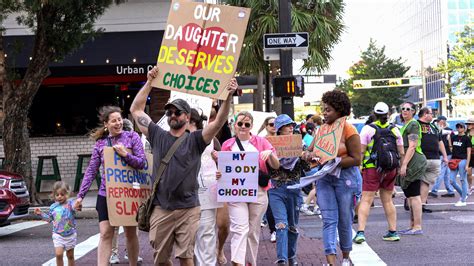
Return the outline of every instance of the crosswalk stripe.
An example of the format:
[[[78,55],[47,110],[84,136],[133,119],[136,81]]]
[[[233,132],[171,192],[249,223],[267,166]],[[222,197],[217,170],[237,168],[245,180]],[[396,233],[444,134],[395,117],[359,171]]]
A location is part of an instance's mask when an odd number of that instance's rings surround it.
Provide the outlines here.
[[[76,246],[74,250],[74,255],[75,261],[79,260],[82,257],[94,249],[97,248],[99,242],[100,236],[100,234],[97,234],[90,237],[86,240],[82,242],[77,245]],[[56,264],[56,260],[57,259],[53,258],[48,261],[42,264],[42,266],[55,266]],[[64,252],[63,258],[64,264],[65,265],[67,265],[68,261],[66,256]],[[119,232],[119,234],[123,233],[123,227],[120,227]]]
[[[387,265],[367,243],[368,242],[364,242],[361,244],[353,244],[352,246],[352,250],[350,253],[350,258],[353,264],[353,265],[376,266],[374,265],[381,266]],[[355,235],[357,233],[353,230],[352,229],[353,233],[351,234]]]
[[[16,232],[35,227],[43,225],[48,224],[47,222],[43,221],[25,221],[27,222],[22,222],[6,226],[2,227],[0,227],[0,237],[1,237],[12,234]]]

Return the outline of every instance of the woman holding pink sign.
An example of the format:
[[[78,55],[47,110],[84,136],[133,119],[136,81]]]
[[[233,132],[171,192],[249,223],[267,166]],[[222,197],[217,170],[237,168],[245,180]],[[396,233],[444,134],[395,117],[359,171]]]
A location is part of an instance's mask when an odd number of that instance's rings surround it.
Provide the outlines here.
[[[80,188],[74,208],[79,211],[82,206],[82,201],[89,189],[95,177],[96,173],[100,170],[101,178],[101,183],[97,198],[96,209],[98,213],[99,221],[100,238],[98,249],[98,265],[109,265],[109,258],[111,254],[112,245],[112,241],[114,233],[114,227],[110,225],[108,214],[106,191],[106,181],[103,167],[104,163],[104,147],[108,146],[113,147],[116,153],[129,165],[136,169],[143,169],[146,163],[146,159],[143,147],[139,136],[135,131],[123,131],[123,121],[120,108],[115,106],[103,106],[99,112],[99,118],[102,125],[92,132],[91,136],[96,142],[91,159]],[[137,265],[139,244],[135,226],[124,226],[129,261],[129,265]],[[128,153],[127,149],[133,151]]]
[[[257,202],[229,202],[228,207],[230,222],[230,231],[232,235],[231,244],[231,257],[232,265],[245,265],[247,261],[252,265],[256,265],[259,242],[261,220],[266,210],[268,203],[268,197],[266,191],[268,188],[268,182],[264,185],[259,183]],[[236,121],[234,125],[235,137],[224,142],[222,146],[222,151],[242,151],[240,150],[259,152],[259,169],[265,174],[269,173],[268,166],[274,169],[278,169],[280,164],[276,154],[276,151],[270,143],[265,138],[253,135],[250,132],[253,126],[253,116],[248,112],[241,112],[236,116]]]

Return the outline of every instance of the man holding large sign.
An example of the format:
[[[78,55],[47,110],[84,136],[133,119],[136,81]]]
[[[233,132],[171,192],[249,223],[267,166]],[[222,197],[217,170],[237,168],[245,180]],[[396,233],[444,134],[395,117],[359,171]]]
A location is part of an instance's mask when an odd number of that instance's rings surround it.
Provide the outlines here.
[[[157,62],[157,66],[163,70],[153,82],[151,86],[160,88],[204,96],[223,100],[227,98],[227,92],[226,87],[235,73],[250,13],[250,9],[245,8],[201,3],[188,3],[177,1],[173,1],[168,17],[168,21],[161,45]]]
[[[144,111],[146,105],[147,97],[150,92],[153,79],[157,77],[158,68],[154,67],[147,75],[148,79],[144,86],[138,93],[133,102],[130,110],[139,127],[140,131],[148,137],[153,153],[153,181],[160,178],[153,204],[153,212],[150,219],[150,230],[149,234],[150,242],[154,250],[154,261],[155,265],[169,263],[174,245],[175,257],[179,258],[182,265],[193,265],[194,249],[196,232],[199,225],[200,213],[197,177],[201,161],[201,155],[206,147],[216,135],[227,119],[233,94],[237,88],[237,81],[233,78],[227,88],[227,99],[223,103],[216,116],[215,120],[202,129],[189,133],[186,130],[190,120],[191,109],[188,103],[181,99],[174,100],[165,106],[166,113],[170,130],[166,131],[154,123]],[[163,159],[179,137],[184,138],[172,156],[161,176],[156,176]]]

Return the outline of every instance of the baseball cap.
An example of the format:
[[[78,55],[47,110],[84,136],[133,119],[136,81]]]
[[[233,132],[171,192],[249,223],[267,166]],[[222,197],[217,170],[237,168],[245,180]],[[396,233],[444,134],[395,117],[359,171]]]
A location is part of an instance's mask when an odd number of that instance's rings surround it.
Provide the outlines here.
[[[374,113],[377,114],[387,114],[389,111],[389,107],[386,103],[382,102],[378,102],[375,106],[374,109]]]
[[[466,122],[466,124],[474,124],[474,117],[469,117]]]
[[[172,106],[174,106],[176,109],[189,114],[191,111],[191,109],[189,105],[185,100],[181,99],[176,99],[171,102],[166,104],[164,108],[165,110],[169,109]]]
[[[436,121],[438,121],[442,120],[446,121],[447,119],[445,116],[441,115],[437,117]]]
[[[275,118],[275,127],[277,132],[278,132],[280,128],[291,123],[294,127],[296,124],[289,116],[285,114],[281,114]]]

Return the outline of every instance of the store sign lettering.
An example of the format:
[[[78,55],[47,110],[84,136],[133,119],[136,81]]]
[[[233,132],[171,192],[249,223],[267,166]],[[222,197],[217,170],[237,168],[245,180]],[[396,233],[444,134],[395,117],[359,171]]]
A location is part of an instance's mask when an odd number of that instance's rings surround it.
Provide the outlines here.
[[[153,65],[141,66],[132,66],[129,65],[125,66],[116,66],[116,74],[120,75],[139,74],[145,74],[153,68]]]

